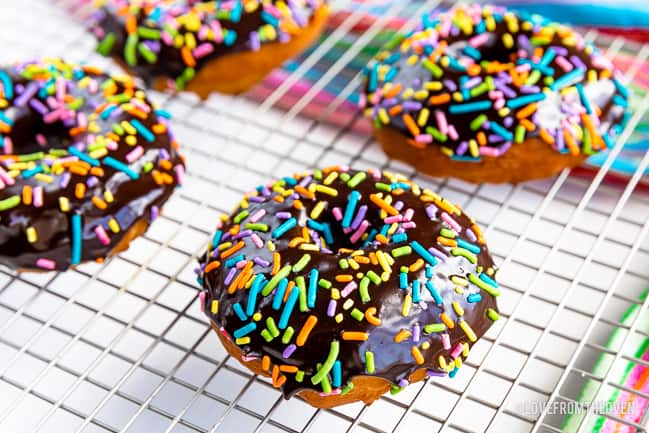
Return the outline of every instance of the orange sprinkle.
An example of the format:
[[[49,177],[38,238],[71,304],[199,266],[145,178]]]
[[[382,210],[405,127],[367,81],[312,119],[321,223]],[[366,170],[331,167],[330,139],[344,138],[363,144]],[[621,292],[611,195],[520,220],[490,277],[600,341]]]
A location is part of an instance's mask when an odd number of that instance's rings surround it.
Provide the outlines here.
[[[409,338],[411,334],[410,331],[406,330],[407,329],[402,329],[394,336],[394,340],[396,343],[400,343],[404,341]]]
[[[364,332],[344,331],[342,334],[342,339],[348,341],[367,341],[369,337],[368,333]]]
[[[456,247],[457,245],[457,241],[453,239],[451,239],[445,238],[440,236],[440,237],[437,238],[437,242],[442,245],[449,247]]]
[[[298,372],[298,370],[297,366],[287,365],[281,365],[278,369],[282,372],[290,373],[294,374]]]
[[[538,106],[537,103],[532,103],[519,110],[516,114],[516,118],[520,120],[528,117],[534,113],[535,112],[536,112]]]
[[[128,15],[126,18],[126,23],[125,21],[126,26],[126,30],[128,34],[132,34],[136,33],[137,29],[137,24],[136,17],[133,15]]]
[[[370,256],[370,260],[373,265],[377,265],[378,264],[378,260],[376,256],[375,252],[371,252],[369,256]]]
[[[213,270],[219,268],[221,263],[220,261],[212,261],[206,265],[204,272],[207,273],[208,273]]]
[[[157,185],[161,185],[163,184],[163,180],[161,174],[158,170],[152,170],[152,176],[154,181]]]
[[[582,113],[581,116],[582,121],[587,130],[589,134],[591,139],[591,143],[595,145],[594,147],[599,148],[599,143],[602,139],[597,132],[591,120],[590,116],[585,113]]]
[[[295,283],[292,279],[288,284],[284,295],[283,302],[286,303],[291,292],[293,287],[295,286]]]
[[[410,132],[413,136],[417,136],[420,135],[420,130],[418,126],[415,121],[410,114],[403,114],[402,118],[406,126]]]
[[[428,102],[432,105],[439,105],[447,103],[451,101],[451,95],[448,93],[442,93],[444,94],[435,95],[430,97]]]
[[[354,259],[357,262],[363,264],[368,264],[370,263],[370,259],[368,257],[359,255],[360,256],[355,256]]]
[[[32,202],[32,189],[30,185],[24,185],[22,191],[22,201],[24,205],[30,205]]]
[[[133,108],[129,110],[128,113],[143,120],[147,118],[148,114],[143,111],[139,109],[135,108]]]
[[[569,150],[571,155],[579,155],[580,151],[575,140],[572,135],[567,128],[563,128],[563,136],[565,140],[565,142]]]
[[[477,133],[477,140],[479,145],[481,146],[485,146],[487,143],[487,139],[486,134],[482,131],[481,131]]]
[[[399,211],[377,195],[375,194],[371,194],[370,196],[370,200],[375,204],[381,208],[381,209],[386,211],[389,215],[394,216],[399,215]]]
[[[294,189],[300,195],[306,198],[311,200],[315,199],[315,195],[311,192],[302,186],[301,185],[297,185]]]
[[[480,244],[486,244],[486,241],[484,237],[481,229],[477,224],[473,224],[471,228],[474,233],[476,236]]]
[[[221,253],[221,258],[223,259],[228,257],[241,249],[245,246],[245,242],[241,240],[238,243],[226,250]]]
[[[284,197],[278,195],[274,197],[273,200],[279,203],[283,203],[284,201]]]
[[[167,128],[164,124],[160,123],[156,123],[158,124],[155,124],[151,127],[152,131],[156,134],[162,134],[166,132]]]
[[[239,284],[237,285],[237,289],[242,289],[247,286],[248,282],[252,279],[253,275],[253,273],[252,268],[248,269],[244,269],[244,274],[239,281]],[[247,262],[250,263],[254,263],[252,262]]]
[[[400,105],[396,105],[394,106],[388,110],[389,115],[391,116],[395,116],[403,112],[403,107]]]
[[[296,345],[299,347],[303,346],[306,342],[310,333],[316,324],[319,319],[314,315],[310,315],[303,326],[298,335],[296,341]]]
[[[99,209],[103,210],[107,208],[107,206],[106,202],[99,197],[97,196],[93,196],[91,200],[94,205]]]
[[[278,377],[278,379],[273,385],[278,388],[279,388],[287,381],[286,376],[282,375]]]
[[[73,164],[67,167],[68,171],[72,174],[76,174],[82,176],[86,176],[88,173],[88,169],[85,168],[77,164]]]
[[[196,62],[189,48],[190,47],[184,46],[181,49],[181,55],[183,59],[183,60],[187,66],[192,68],[196,66]]]
[[[303,203],[299,200],[294,200],[293,205],[294,208],[298,210],[301,210],[303,207]]]
[[[83,183],[80,182],[75,185],[75,197],[78,199],[82,199],[85,195],[86,189],[86,185]]]
[[[536,130],[536,125],[532,122],[527,119],[522,119],[521,118],[520,123],[528,132],[532,132]]]
[[[158,163],[162,169],[166,170],[170,170],[172,169],[172,165],[171,161],[164,159],[162,159],[158,161]]]
[[[277,380],[279,376],[280,370],[279,372],[279,367],[276,365],[274,365],[272,369],[272,373],[271,378],[272,378],[273,386],[277,387],[276,386]]]
[[[423,259],[419,258],[414,263],[409,266],[409,271],[412,272],[416,272],[420,270],[424,265],[424,263]]]
[[[551,145],[553,145],[555,142],[554,138],[545,128],[541,128],[539,132],[540,137],[547,143]]]
[[[441,312],[440,318],[445,325],[450,329],[454,328],[455,324],[454,323],[448,315],[447,313],[443,312],[442,314]]]
[[[75,128],[71,128],[69,131],[70,136],[75,136],[80,134],[86,131],[86,128],[84,127],[73,127]]]
[[[401,91],[403,87],[401,83],[397,83],[397,84],[391,87],[389,91],[384,94],[384,98],[386,99],[390,99],[396,97]]]
[[[389,240],[384,236],[385,235],[379,234],[375,236],[375,239],[381,243],[385,245],[389,243]]]
[[[337,282],[349,282],[353,280],[353,276],[348,274],[339,274],[341,275],[337,275],[335,278]]]
[[[369,323],[374,326],[380,326],[381,322],[381,321],[376,315],[376,308],[374,307],[369,307],[365,312],[365,317],[368,322]]]
[[[268,371],[270,368],[270,361],[271,363],[269,356],[265,355],[262,359],[262,368],[264,371]]]
[[[411,351],[412,355],[418,365],[422,365],[425,361],[423,356],[421,352],[417,346],[412,346]]]
[[[90,170],[90,174],[91,174],[98,177],[103,177],[104,175],[104,171],[102,167],[92,167]]]
[[[479,64],[473,64],[469,66],[468,65],[467,72],[469,76],[475,76],[480,74],[482,69]]]
[[[273,255],[273,266],[271,274],[274,275],[278,273],[280,269],[281,261],[281,256],[278,252],[274,252]]]

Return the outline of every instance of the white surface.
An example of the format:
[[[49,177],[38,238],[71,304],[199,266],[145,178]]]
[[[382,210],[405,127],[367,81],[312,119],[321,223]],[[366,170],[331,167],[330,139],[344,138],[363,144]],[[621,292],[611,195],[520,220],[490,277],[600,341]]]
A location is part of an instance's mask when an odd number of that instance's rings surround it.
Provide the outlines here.
[[[559,426],[560,418],[549,416],[542,425],[519,411],[524,401],[574,398],[583,380],[581,371],[588,371],[619,316],[649,284],[649,196],[645,193],[622,194],[626,185],[612,186],[566,176],[517,186],[472,185],[453,180],[432,180],[399,163],[388,161],[377,145],[367,138],[298,117],[280,123],[281,111],[256,112],[256,105],[245,99],[215,95],[203,104],[189,94],[176,97],[154,94],[174,116],[174,130],[187,157],[187,183],[166,205],[163,216],[122,255],[102,265],[86,264],[70,272],[17,275],[0,268],[0,433],[31,432],[161,432],[316,432],[463,431],[528,432],[534,427],[546,432]],[[499,277],[504,292],[498,301],[503,317],[473,349],[471,356],[456,378],[412,385],[396,397],[387,395],[369,408],[359,404],[328,411],[315,410],[297,399],[286,401],[262,378],[254,377],[226,355],[196,305],[195,259],[210,237],[219,212],[228,212],[246,190],[270,179],[315,165],[346,164],[362,168],[377,166],[401,171],[459,204],[486,229],[490,247],[502,267]],[[0,62],[54,54],[111,68],[109,61],[91,53],[94,41],[62,12],[39,0],[0,0]],[[648,47],[638,51],[638,62],[647,61]],[[622,49],[622,40],[614,40],[610,50]],[[401,2],[395,2],[391,12],[401,13]],[[423,8],[435,6],[436,2],[421,2]]]

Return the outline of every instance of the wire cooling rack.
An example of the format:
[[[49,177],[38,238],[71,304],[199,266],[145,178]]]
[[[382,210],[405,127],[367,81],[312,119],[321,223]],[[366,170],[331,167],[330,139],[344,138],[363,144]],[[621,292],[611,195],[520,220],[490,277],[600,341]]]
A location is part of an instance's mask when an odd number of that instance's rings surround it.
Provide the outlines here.
[[[410,28],[423,12],[439,6],[437,1],[377,1],[354,4],[353,12],[345,14],[320,45],[301,58],[279,83],[266,83],[251,93],[264,91],[268,94],[261,106],[249,96],[234,97],[215,95],[203,103],[187,93],[174,96],[152,93],[174,116],[173,126],[187,157],[187,184],[173,196],[146,234],[133,242],[129,250],[103,264],[85,264],[65,273],[19,274],[0,268],[0,433],[37,432],[310,432],[526,432],[530,431],[559,432],[562,418],[539,405],[545,402],[574,401],[587,377],[601,383],[603,390],[621,386],[611,382],[611,373],[599,378],[589,374],[595,359],[604,352],[614,362],[649,363],[630,357],[628,349],[612,353],[603,346],[625,310],[636,302],[649,283],[649,195],[636,187],[649,163],[649,153],[645,154],[634,176],[622,183],[608,183],[605,176],[632,131],[649,109],[649,95],[640,95],[633,118],[600,170],[588,178],[572,176],[568,169],[553,179],[516,185],[473,185],[454,180],[434,180],[387,158],[368,136],[355,132],[363,121],[356,113],[334,127],[329,120],[358,88],[359,77],[348,72],[368,45],[381,43],[382,30],[395,17],[405,18],[405,29]],[[230,210],[243,192],[274,177],[329,164],[397,169],[459,204],[486,229],[489,245],[501,267],[501,319],[475,346],[468,361],[454,379],[438,379],[412,385],[396,396],[386,395],[369,407],[357,404],[330,410],[315,410],[298,399],[285,401],[266,379],[252,375],[224,352],[198,309],[194,270],[196,257],[207,243],[219,214]],[[71,61],[86,60],[113,70],[111,62],[92,53],[94,42],[66,13],[43,0],[0,0],[0,62],[50,55],[62,56]],[[625,74],[629,82],[648,60],[649,45],[632,45],[621,39],[605,39],[590,31],[586,36],[612,55],[624,51],[636,56]],[[321,106],[314,103],[319,91],[336,80],[343,83],[336,97]],[[378,7],[381,12],[364,33],[352,37],[352,29]],[[317,70],[320,76],[313,86],[297,91],[299,80]],[[649,338],[636,320],[625,328],[629,337]],[[639,424],[630,425],[634,431],[647,432],[647,413]],[[332,1],[334,12],[351,7],[349,1]],[[331,50],[341,41],[349,42],[332,60]],[[281,99],[293,98],[289,110],[277,108]],[[641,314],[646,313],[649,301],[641,304]],[[635,391],[639,400],[649,396]]]

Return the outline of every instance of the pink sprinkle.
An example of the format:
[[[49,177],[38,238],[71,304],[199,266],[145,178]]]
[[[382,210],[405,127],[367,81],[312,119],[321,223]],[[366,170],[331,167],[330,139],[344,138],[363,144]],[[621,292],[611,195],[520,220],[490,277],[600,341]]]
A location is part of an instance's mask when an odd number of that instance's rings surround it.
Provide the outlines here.
[[[5,184],[9,185],[13,185],[15,182],[15,180],[11,177],[8,174],[5,170],[5,169],[0,166],[0,178]]]
[[[254,223],[255,223],[261,219],[266,213],[266,211],[265,209],[261,209],[256,212],[250,217],[249,222]]]
[[[166,45],[173,45],[173,37],[167,31],[163,31],[161,37],[163,41],[164,41]]]
[[[88,88],[90,92],[94,94],[95,93],[97,92],[99,84],[98,83],[96,80],[91,80],[89,83]]]
[[[263,240],[255,233],[254,232],[251,236],[251,238],[253,242],[256,246],[258,248],[263,248],[264,244]]]
[[[106,145],[106,147],[110,150],[114,151],[118,149],[118,145],[115,141],[111,140],[107,140]]]
[[[357,283],[354,281],[350,281],[341,292],[341,296],[344,298],[345,298],[353,291],[357,288]]]
[[[456,140],[458,140],[459,136],[454,126],[455,125],[449,125],[448,128],[448,135],[451,139]]]
[[[384,219],[384,223],[388,224],[392,224],[396,222],[402,222],[404,218],[402,215],[394,215],[396,216],[391,216],[387,217]]]
[[[356,243],[361,237],[365,232],[369,226],[369,222],[367,220],[363,220],[356,232],[349,238],[352,243]]]
[[[407,209],[404,215],[404,221],[410,221],[414,215],[414,211],[412,208],[408,208],[410,209]]]
[[[463,345],[462,343],[458,343],[451,354],[451,358],[455,358],[459,356],[463,349]]]
[[[62,76],[58,76],[56,80],[56,98],[61,101],[64,99],[66,92],[65,80]]]
[[[449,334],[445,333],[440,337],[442,337],[442,341],[443,347],[445,350],[450,350],[451,348],[451,346]]]
[[[174,167],[174,170],[176,174],[176,179],[178,184],[182,185],[184,182],[184,177],[185,173],[184,166],[179,164]]]
[[[528,72],[531,68],[531,64],[529,63],[524,63],[522,64],[517,66],[516,69],[518,73]]]
[[[203,43],[197,47],[193,50],[193,54],[195,58],[201,58],[211,53],[214,49],[212,44],[208,43]]]
[[[441,219],[448,223],[456,232],[460,232],[462,231],[462,227],[447,213],[446,212],[442,212],[441,217]]]
[[[5,137],[4,147],[5,153],[6,154],[12,154],[13,152],[13,142],[10,137]]]
[[[491,90],[493,91],[489,91],[488,96],[489,94],[489,98],[493,100],[503,98],[504,95],[502,91],[498,90]]]
[[[37,186],[32,189],[33,203],[35,207],[41,207],[43,204],[43,187],[41,186]]]
[[[139,109],[147,113],[149,113],[151,110],[150,106],[145,103],[141,100],[136,98],[133,98],[129,101]]]
[[[242,269],[246,265],[247,261],[244,259],[242,259],[237,262],[235,266],[237,270],[238,269]]]
[[[332,211],[334,217],[337,221],[341,221],[343,219],[343,215],[341,210],[339,207],[335,207]]]
[[[494,108],[498,110],[504,107],[506,102],[504,98],[501,98],[497,100],[496,101],[494,104]]]
[[[6,186],[4,182],[0,179],[0,190],[4,189]]]
[[[403,223],[402,226],[405,229],[409,229],[416,228],[416,223],[413,221],[408,221],[410,222]]]
[[[125,159],[130,163],[132,163],[138,159],[144,154],[144,150],[142,146],[138,145],[132,150],[128,153],[126,154]]]
[[[55,110],[48,113],[43,116],[43,119],[44,123],[48,124],[53,123],[58,120],[60,119],[61,112],[59,110]]]
[[[561,56],[556,56],[555,61],[563,70],[567,72],[572,70],[574,67],[565,57]]]
[[[447,135],[448,131],[448,123],[445,115],[443,111],[439,110],[435,110],[435,115],[437,122],[439,130],[442,134]]]
[[[201,312],[205,312],[205,307],[206,293],[205,291],[201,291],[199,294],[199,306],[201,310]]]
[[[318,394],[322,397],[330,396],[331,395],[337,395],[341,393],[342,392],[341,389],[336,388],[338,389],[334,389],[329,393],[321,392]]]
[[[426,144],[430,143],[433,141],[433,137],[431,135],[427,134],[420,134],[416,136],[415,137],[415,141],[419,143]]]
[[[103,245],[106,245],[110,244],[110,239],[102,225],[98,225],[100,226],[95,227],[94,231],[97,236],[97,237]]]
[[[496,157],[500,156],[499,150],[497,148],[493,148],[485,146],[479,148],[479,154],[483,156],[487,156]]]
[[[80,111],[77,115],[77,122],[79,126],[80,127],[85,128],[87,125],[88,124],[87,120],[87,116],[85,113],[81,112]]]
[[[469,45],[474,48],[476,48],[482,45],[488,41],[488,33],[482,33],[482,34],[475,36],[469,40]]]
[[[210,23],[214,36],[214,41],[218,43],[222,42],[223,38],[223,36],[222,29],[218,20],[214,20]]]
[[[360,95],[358,105],[360,108],[364,108],[366,106],[367,100],[366,96],[364,93]]]
[[[37,259],[36,264],[37,267],[49,270],[54,270],[56,266],[56,262],[52,260],[44,258],[41,258]]]

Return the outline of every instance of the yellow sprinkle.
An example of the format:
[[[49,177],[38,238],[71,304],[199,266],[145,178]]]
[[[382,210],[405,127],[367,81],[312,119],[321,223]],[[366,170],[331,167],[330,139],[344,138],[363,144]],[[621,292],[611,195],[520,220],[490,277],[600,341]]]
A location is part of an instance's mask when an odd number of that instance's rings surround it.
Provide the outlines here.
[[[335,189],[324,185],[316,185],[315,188],[316,191],[319,192],[335,197],[338,195],[338,190]]]
[[[244,336],[246,337],[237,338],[234,342],[238,345],[242,345],[249,344],[251,340],[249,336]]]
[[[475,342],[477,339],[477,337],[472,329],[468,323],[463,320],[460,320],[459,324],[462,329],[465,333],[471,342]]]
[[[469,285],[469,283],[467,279],[463,277],[455,275],[451,277],[451,281],[455,284],[465,287]]]
[[[588,71],[587,76],[589,82],[596,82],[597,80],[597,72],[594,70],[592,69]]]
[[[409,314],[412,302],[412,298],[410,294],[407,294],[403,302],[402,309],[402,315],[406,318]]]
[[[429,95],[429,92],[426,90],[419,90],[414,93],[414,98],[418,100],[420,100],[427,99]]]
[[[336,288],[332,288],[331,293],[331,298],[335,300],[339,300],[341,296],[340,294],[340,290]]]
[[[137,132],[137,131],[130,123],[126,121],[122,121],[120,124],[122,127],[127,133],[131,135],[135,135]]]
[[[502,117],[505,117],[510,114],[511,110],[508,107],[504,107],[498,110],[498,114]]]
[[[437,91],[441,90],[443,87],[443,86],[442,82],[436,81],[429,81],[431,82],[427,82],[424,84],[424,88],[428,90]]]
[[[53,179],[52,177],[46,174],[42,173],[38,173],[34,175],[34,177],[35,179],[45,183],[52,183]]]
[[[409,89],[404,90],[401,95],[403,99],[411,99],[414,95],[414,90],[411,88],[407,88]]]
[[[386,260],[386,258],[383,252],[377,249],[376,253],[378,261],[380,265],[385,272],[391,272],[391,269]]]
[[[59,196],[59,206],[61,211],[64,212],[68,212],[69,210],[69,199],[66,197],[61,196],[60,198]]]
[[[424,364],[425,360],[421,352],[417,346],[412,346],[411,351],[411,353],[417,364],[420,365]]]
[[[428,108],[423,108],[420,112],[417,122],[420,127],[424,127],[426,125],[429,118],[430,112]]]
[[[341,323],[343,321],[343,317],[342,313],[338,313],[335,317],[336,324],[337,323]]]
[[[445,359],[441,354],[438,358],[438,362],[440,367],[444,370],[447,370],[448,366]]]
[[[512,35],[509,33],[504,33],[502,37],[502,38],[503,43],[507,49],[512,48],[514,43]]]
[[[424,341],[421,346],[422,348],[422,349],[426,350],[430,348],[430,342],[428,341]]]
[[[463,363],[460,357],[458,357],[454,359],[454,363],[456,368],[460,369]]]
[[[336,171],[332,171],[325,179],[323,183],[326,185],[329,185],[337,178],[339,173]]]
[[[186,33],[185,36],[185,45],[189,48],[193,50],[196,46],[196,40],[193,33]],[[191,30],[191,28],[187,25],[188,30],[192,31]],[[200,21],[199,23],[199,28],[200,26]]]
[[[126,144],[130,145],[128,146],[133,146],[137,144],[137,138],[133,135],[128,135],[125,139]]]
[[[351,258],[347,260],[350,267],[354,270],[358,270],[360,267],[360,266],[356,261]]]
[[[380,108],[378,112],[378,116],[381,122],[386,125],[390,123],[390,118],[387,112],[388,111],[383,108]]]
[[[457,301],[453,301],[452,304],[453,307],[455,311],[458,316],[462,316],[464,315],[464,311],[463,309]]]
[[[353,307],[354,301],[350,298],[348,298],[343,304],[343,308],[344,310],[348,310]]]
[[[391,276],[391,273],[386,271],[381,274],[381,280],[384,282],[390,281],[389,280]]]
[[[462,295],[464,292],[464,291],[461,286],[455,286],[455,292],[458,294]]]
[[[462,354],[464,357],[468,357],[469,353],[469,345],[467,344],[463,344],[463,347]]]
[[[463,97],[461,93],[459,92],[453,92],[452,96],[454,101],[458,102],[462,102],[463,101]]]
[[[89,152],[89,156],[92,158],[99,159],[107,155],[108,153],[108,149],[106,148],[100,148],[95,150],[94,150],[91,152]]]
[[[310,215],[312,219],[318,219],[321,214],[325,208],[327,202],[323,201],[319,201],[314,207],[311,212]]]
[[[112,203],[114,199],[114,197],[111,191],[107,190],[105,190],[103,196],[104,194],[104,198],[107,203]]]
[[[108,223],[110,230],[114,233],[119,233],[120,231],[120,227],[117,221],[113,218],[111,218]]]
[[[470,139],[472,140],[469,140],[469,149],[471,156],[476,157],[480,156],[479,155],[479,151],[477,142],[474,139]]]
[[[256,312],[253,316],[253,321],[257,321],[256,322],[260,321],[263,317],[261,313],[260,312]]]
[[[419,60],[419,56],[414,54],[407,59],[407,64],[410,65],[415,65]]]
[[[28,227],[26,230],[26,234],[28,242],[31,243],[35,243],[37,240],[37,233],[35,228],[33,227]]]
[[[219,301],[217,300],[213,300],[211,306],[211,312],[212,314],[216,314],[218,311],[219,305]]]

